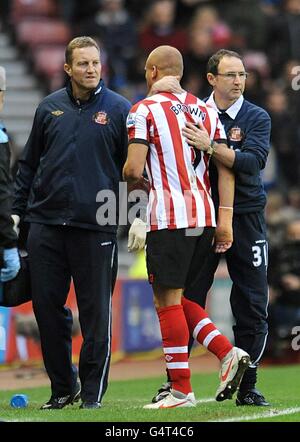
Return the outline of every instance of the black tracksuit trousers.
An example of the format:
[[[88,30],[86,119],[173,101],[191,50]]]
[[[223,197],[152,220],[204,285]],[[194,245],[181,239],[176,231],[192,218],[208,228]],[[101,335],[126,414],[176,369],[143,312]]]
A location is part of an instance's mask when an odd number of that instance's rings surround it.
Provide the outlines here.
[[[33,306],[40,332],[42,352],[45,366],[51,382],[52,397],[65,396],[72,393],[76,384],[77,370],[72,364],[72,314],[70,309],[65,306],[72,277],[74,284],[79,314],[79,318],[83,340],[79,362],[79,375],[82,386],[81,401],[101,401],[107,387],[111,350],[111,298],[117,272],[117,247],[115,234],[65,226],[56,226],[32,223],[30,229],[28,240],[28,247],[31,277]]]
[[[235,321],[233,328],[235,339],[235,345],[247,351],[250,355],[252,363],[250,367],[256,368],[265,348],[268,330],[267,321],[268,290],[267,277],[267,258],[268,254],[264,216],[262,212],[239,214],[234,214],[233,221],[234,241],[232,246],[225,254],[229,273],[233,283],[230,298],[232,311]],[[212,248],[204,265],[186,289],[184,295],[189,299],[205,307],[207,294],[213,282],[215,272],[221,256],[214,253]],[[242,381],[241,388],[250,388],[254,386],[256,379],[256,373],[249,367]]]

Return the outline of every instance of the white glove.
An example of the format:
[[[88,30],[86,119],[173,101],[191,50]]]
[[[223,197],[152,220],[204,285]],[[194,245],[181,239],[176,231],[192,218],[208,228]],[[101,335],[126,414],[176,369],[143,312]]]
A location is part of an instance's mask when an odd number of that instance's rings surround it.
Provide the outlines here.
[[[13,220],[14,224],[13,228],[17,235],[19,235],[19,226],[18,228],[20,221],[20,216],[19,216],[15,214],[14,214],[10,216]]]
[[[138,251],[142,250],[144,248],[146,239],[146,223],[139,218],[135,218],[130,228],[128,236],[128,250],[129,252]]]

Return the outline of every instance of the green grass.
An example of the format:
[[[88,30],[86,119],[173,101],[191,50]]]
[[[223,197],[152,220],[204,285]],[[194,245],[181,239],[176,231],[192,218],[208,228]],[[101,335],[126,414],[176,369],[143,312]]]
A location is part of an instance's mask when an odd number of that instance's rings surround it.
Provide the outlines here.
[[[164,378],[151,378],[126,381],[117,381],[111,382],[104,399],[102,408],[97,410],[78,410],[78,404],[69,406],[62,410],[39,410],[39,406],[49,398],[49,389],[45,387],[12,391],[0,391],[0,419],[6,421],[35,422],[156,422],[198,422],[234,419],[249,417],[249,421],[271,422],[300,421],[300,412],[286,415],[275,415],[282,410],[300,407],[299,366],[291,366],[264,368],[259,370],[259,382],[258,386],[263,392],[271,403],[272,407],[236,407],[234,401],[225,401],[219,404],[215,401],[199,403],[196,408],[169,410],[143,410],[142,406],[149,401]],[[193,379],[193,386],[197,399],[213,398],[218,382],[217,373],[210,374],[194,374]],[[14,409],[9,406],[10,399],[14,393],[26,393],[29,398],[29,406],[24,409]],[[257,415],[268,413],[268,416],[257,419]],[[271,410],[273,411],[272,417],[268,417]]]

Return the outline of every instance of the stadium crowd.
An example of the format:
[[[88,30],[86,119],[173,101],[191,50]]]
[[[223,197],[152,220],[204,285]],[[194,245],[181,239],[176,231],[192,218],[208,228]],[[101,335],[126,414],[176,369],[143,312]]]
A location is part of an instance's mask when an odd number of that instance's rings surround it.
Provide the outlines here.
[[[102,74],[108,86],[134,103],[146,96],[144,67],[147,54],[157,46],[168,44],[177,48],[183,53],[185,69],[182,84],[185,89],[200,98],[208,96],[210,91],[206,78],[206,67],[209,57],[220,48],[235,50],[242,55],[248,74],[245,98],[266,109],[272,118],[271,151],[263,177],[268,196],[266,215],[269,232],[270,261],[269,270],[269,280],[271,292],[270,324],[277,338],[282,335],[282,317],[287,318],[284,324],[298,325],[300,314],[300,260],[296,257],[299,253],[297,245],[299,240],[300,200],[300,104],[299,96],[300,82],[300,0],[143,0],[67,0],[47,0],[52,8],[47,19],[52,22],[56,18],[63,21],[71,37],[79,35],[89,35],[95,38],[101,47],[103,68]],[[9,32],[30,64],[34,68],[34,47],[26,46],[20,39],[18,28],[22,23],[22,17],[18,16],[17,1],[1,0],[3,27]],[[65,83],[65,78],[59,75],[53,83],[53,73],[36,71],[47,94]],[[271,338],[269,350],[273,356],[278,350],[275,343],[279,340]]]

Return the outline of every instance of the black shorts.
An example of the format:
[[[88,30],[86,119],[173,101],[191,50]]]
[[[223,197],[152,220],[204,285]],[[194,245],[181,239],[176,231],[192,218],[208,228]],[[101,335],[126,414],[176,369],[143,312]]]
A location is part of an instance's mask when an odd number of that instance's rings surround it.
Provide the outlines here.
[[[146,259],[149,283],[156,283],[165,287],[172,288],[185,288],[186,282],[189,278],[190,269],[196,265],[199,265],[199,269],[204,261],[207,253],[211,246],[215,229],[211,227],[206,228],[169,230],[165,229],[156,231],[148,232],[146,242]]]

